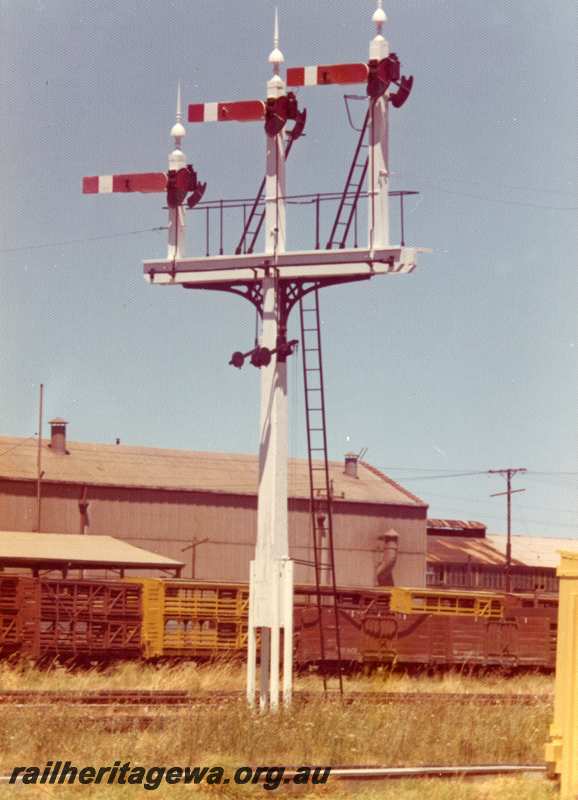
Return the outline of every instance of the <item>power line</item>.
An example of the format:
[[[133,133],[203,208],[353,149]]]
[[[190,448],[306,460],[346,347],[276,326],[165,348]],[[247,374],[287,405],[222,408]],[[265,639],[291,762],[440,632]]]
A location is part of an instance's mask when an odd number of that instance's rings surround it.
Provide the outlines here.
[[[487,474],[487,471],[473,471],[471,472],[463,472],[459,473],[435,475],[417,476],[406,476],[403,480],[410,481],[419,481],[434,480],[482,475]]]
[[[487,499],[478,498],[473,498],[462,496],[437,494],[428,492],[428,498],[447,499],[461,501],[464,505],[475,504],[487,504]],[[520,506],[521,511],[524,511],[528,509],[542,511],[553,511],[559,513],[569,513],[576,514],[578,510],[577,508],[571,509],[555,507],[527,505],[525,503]]]
[[[490,185],[494,187],[508,190],[538,192],[553,194],[572,197],[576,196],[575,192],[532,186],[516,186],[505,184],[501,184],[494,181],[489,181],[455,178],[444,175],[444,180],[454,183],[461,183],[471,185]],[[404,170],[399,172],[393,172],[392,175],[416,177],[420,179],[431,180],[430,176],[425,175],[411,171]]]
[[[397,471],[401,472],[436,473],[435,477],[454,477],[446,473],[458,472],[462,475],[488,474],[488,470],[482,469],[460,470],[460,468],[449,468],[443,469],[435,468],[405,467],[395,467],[379,467],[383,471],[388,473]],[[569,477],[578,477],[578,472],[544,471],[540,471],[528,470],[526,474],[532,476]],[[413,479],[412,476],[407,476],[407,480]],[[424,476],[429,478],[431,476]]]
[[[578,210],[578,207],[574,206],[571,207],[567,206],[560,207],[514,200],[508,200],[495,197],[489,197],[445,188],[426,179],[425,185],[436,191],[444,193],[468,198],[486,202],[507,205],[519,206],[544,210],[563,211]]]
[[[578,532],[578,527],[576,524],[561,522],[554,522],[550,520],[540,520],[533,518],[528,518],[524,516],[524,521],[532,525],[541,526],[546,528],[553,527],[569,529]],[[484,513],[480,515],[485,519],[503,520],[503,515]],[[448,509],[457,509],[462,507],[455,506],[438,503]],[[517,513],[517,517],[523,516],[523,508]],[[483,522],[483,519],[478,521]],[[438,518],[436,515],[434,518]]]
[[[552,472],[542,471],[528,470],[527,473],[529,475],[533,475],[554,476],[558,475],[563,476],[578,476],[578,472],[572,472],[568,471],[566,472],[562,471],[558,471]]]
[[[0,249],[0,253],[7,253],[64,246],[102,240],[119,238],[142,234],[157,231],[162,231],[167,230],[166,226],[159,226],[151,228],[117,233],[84,238],[67,240],[56,242],[28,245],[11,248],[4,248]]]

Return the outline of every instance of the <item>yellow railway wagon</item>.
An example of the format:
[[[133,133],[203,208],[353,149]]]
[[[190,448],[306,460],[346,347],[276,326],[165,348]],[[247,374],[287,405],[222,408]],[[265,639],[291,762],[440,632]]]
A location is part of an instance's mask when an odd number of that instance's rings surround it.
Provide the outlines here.
[[[550,772],[559,775],[561,780],[561,800],[575,800],[578,796],[578,553],[562,552],[561,562],[557,572],[560,579],[560,594],[558,624],[554,717],[550,730],[550,740],[547,744],[545,753]]]
[[[141,583],[143,587],[143,622],[142,629],[143,653],[146,658],[171,657],[194,657],[205,658],[220,655],[242,654],[246,648],[249,594],[247,585],[230,583],[195,581],[180,579],[162,579],[130,578],[129,581]]]
[[[502,619],[504,615],[504,596],[492,593],[452,590],[440,590],[424,588],[411,588],[393,587],[391,598],[391,611],[407,614],[427,614],[437,616],[469,616],[490,619]]]

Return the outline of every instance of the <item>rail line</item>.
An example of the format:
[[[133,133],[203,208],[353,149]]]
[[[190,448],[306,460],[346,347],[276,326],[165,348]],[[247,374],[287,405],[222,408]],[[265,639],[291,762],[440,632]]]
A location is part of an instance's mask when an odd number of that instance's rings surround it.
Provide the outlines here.
[[[538,777],[547,775],[547,768],[543,765],[522,765],[498,764],[494,765],[424,766],[414,767],[345,766],[332,767],[330,776],[332,780],[363,782],[408,779],[477,779],[511,775],[525,777]],[[10,784],[10,775],[0,775],[0,785]],[[296,773],[289,767],[285,773],[287,777],[291,777]],[[22,783],[19,776],[13,785]]]
[[[77,691],[39,690],[0,690],[0,706],[34,707],[65,706],[150,706],[164,707],[173,706],[219,705],[244,699],[244,691],[205,691],[199,692],[152,690],[81,690]],[[318,692],[297,691],[294,696],[297,701],[310,702],[325,700],[349,704],[357,703],[388,704],[418,704],[445,703],[504,706],[523,705],[529,706],[552,705],[553,694],[458,693],[430,692],[347,692],[342,696],[329,694],[324,697]]]

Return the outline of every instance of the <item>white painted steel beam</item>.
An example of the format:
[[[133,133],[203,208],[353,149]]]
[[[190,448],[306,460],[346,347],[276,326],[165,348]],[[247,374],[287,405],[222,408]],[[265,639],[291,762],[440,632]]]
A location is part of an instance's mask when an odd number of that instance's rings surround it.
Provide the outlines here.
[[[268,273],[275,273],[281,278],[295,278],[314,279],[326,277],[357,276],[366,276],[412,272],[416,265],[417,254],[426,250],[421,248],[395,246],[378,248],[372,251],[367,248],[354,248],[326,251],[298,251],[278,255],[273,259],[269,254],[204,257],[170,260],[147,260],[143,262],[144,278],[149,282],[161,284],[193,284],[198,283],[232,284],[236,282],[260,280]]]

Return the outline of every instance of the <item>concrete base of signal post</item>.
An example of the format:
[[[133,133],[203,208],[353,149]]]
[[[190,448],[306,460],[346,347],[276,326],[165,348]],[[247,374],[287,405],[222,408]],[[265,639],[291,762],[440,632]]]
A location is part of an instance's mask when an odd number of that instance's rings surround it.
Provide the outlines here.
[[[259,705],[262,710],[278,708],[280,695],[280,676],[282,672],[282,698],[285,705],[290,704],[292,697],[293,647],[293,562],[289,559],[276,559],[264,569],[265,565],[256,561],[251,561],[247,664],[247,700],[250,706],[256,706],[257,674],[259,670]]]

